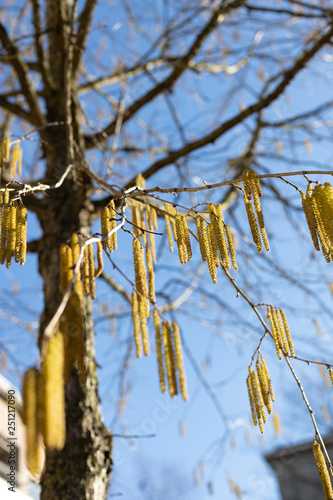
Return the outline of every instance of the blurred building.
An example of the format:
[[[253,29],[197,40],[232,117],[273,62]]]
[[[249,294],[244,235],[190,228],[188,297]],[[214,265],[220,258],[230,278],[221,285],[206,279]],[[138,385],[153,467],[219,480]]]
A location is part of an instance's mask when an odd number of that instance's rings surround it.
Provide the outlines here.
[[[11,499],[20,500],[36,500],[40,497],[39,486],[32,482],[25,462],[26,452],[25,426],[22,420],[22,398],[19,390],[4,377],[0,373],[0,496],[1,500]],[[7,400],[8,391],[15,390],[15,436],[16,440],[13,440],[8,431],[8,410],[9,412]],[[15,468],[15,493],[7,488],[11,487],[10,478],[10,466],[9,461],[11,448],[13,452],[12,458],[14,458]],[[15,443],[15,447],[9,443]]]
[[[267,461],[274,471],[279,483],[282,500],[325,500],[325,496],[313,454],[312,447],[312,441],[294,446],[280,448],[272,453],[265,456]],[[329,456],[333,458],[333,434],[323,439],[324,440]]]

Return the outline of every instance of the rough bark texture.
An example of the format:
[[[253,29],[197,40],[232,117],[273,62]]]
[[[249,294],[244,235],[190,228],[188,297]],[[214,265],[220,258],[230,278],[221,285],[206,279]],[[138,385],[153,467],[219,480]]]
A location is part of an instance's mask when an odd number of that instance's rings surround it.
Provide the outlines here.
[[[66,445],[61,452],[47,452],[45,470],[41,479],[42,491],[41,496],[42,500],[70,500],[77,499],[102,500],[106,498],[111,468],[111,435],[102,422],[97,387],[97,379],[95,359],[94,336],[90,297],[85,298],[85,320],[86,352],[85,363],[87,375],[85,382],[80,382],[75,365],[72,369],[71,378],[65,389],[66,397]],[[69,239],[75,231],[89,237],[91,221],[91,208],[90,204],[91,184],[89,179],[82,175],[70,173],[60,189],[55,190],[45,197],[43,209],[38,214],[43,234],[39,248],[39,271],[44,281],[44,310],[41,318],[39,346],[43,345],[43,333],[58,307],[62,298],[59,288],[59,252],[60,244]],[[67,167],[70,155],[68,134],[65,126],[50,130],[50,142],[44,148],[47,165],[47,176],[53,181],[59,179]],[[48,121],[67,121],[64,109],[64,96],[56,92],[48,101]],[[77,122],[72,129],[78,130]],[[70,119],[75,120],[75,112]],[[79,136],[75,142],[80,144]]]

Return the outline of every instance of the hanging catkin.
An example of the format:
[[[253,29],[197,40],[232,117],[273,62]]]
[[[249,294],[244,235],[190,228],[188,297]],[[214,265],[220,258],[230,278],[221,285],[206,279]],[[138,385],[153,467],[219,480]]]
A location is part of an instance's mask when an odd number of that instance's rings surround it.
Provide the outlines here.
[[[41,367],[41,372],[43,384],[44,416],[44,427],[43,432],[44,444],[47,449],[60,450],[64,447],[65,441],[65,410],[64,387],[64,345],[63,334],[57,331],[48,341],[46,354]]]
[[[322,484],[325,495],[325,500],[332,500],[333,496],[333,490],[330,477],[327,466],[326,461],[320,446],[320,445],[315,438],[313,441],[313,451],[318,471]]]
[[[23,386],[23,421],[26,426],[27,460],[27,465],[30,472],[34,478],[38,478],[43,468],[44,460],[44,451],[42,447],[42,442],[43,416],[41,383],[41,378],[38,370],[34,367],[28,369],[24,375]]]

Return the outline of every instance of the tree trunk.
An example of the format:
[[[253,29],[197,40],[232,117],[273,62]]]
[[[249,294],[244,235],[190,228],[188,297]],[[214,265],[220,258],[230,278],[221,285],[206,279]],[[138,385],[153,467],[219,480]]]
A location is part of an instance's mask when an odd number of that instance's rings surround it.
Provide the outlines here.
[[[85,382],[80,381],[76,367],[72,367],[70,381],[65,385],[66,408],[66,444],[62,451],[47,451],[45,470],[41,479],[42,491],[41,496],[42,500],[58,500],[89,499],[102,500],[106,498],[111,468],[111,434],[103,424],[97,389],[97,377],[95,359],[94,336],[91,299],[89,295],[85,299],[85,364],[87,375]],[[44,210],[38,214],[43,233],[39,253],[39,271],[44,281],[44,310],[41,318],[39,346],[43,344],[43,332],[57,310],[62,298],[59,288],[59,245],[70,238],[74,231],[89,236],[91,220],[89,209],[89,198],[91,187],[89,179],[74,177],[71,173],[59,190],[52,191],[45,199]],[[47,146],[46,152],[49,176],[52,172],[59,178],[66,169],[66,137],[58,129],[55,134],[51,133],[55,143]]]

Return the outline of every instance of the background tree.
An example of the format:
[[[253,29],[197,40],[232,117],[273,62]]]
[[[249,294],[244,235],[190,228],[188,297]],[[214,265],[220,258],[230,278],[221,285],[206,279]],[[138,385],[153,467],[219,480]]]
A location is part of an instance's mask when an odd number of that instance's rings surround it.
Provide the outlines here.
[[[284,234],[293,234],[292,243],[285,243],[286,251],[294,248],[296,235],[306,241],[299,189],[306,191],[307,180],[318,181],[314,173],[330,175],[330,149],[326,154],[323,145],[331,141],[329,62],[332,58],[331,44],[333,32],[331,2],[305,2],[293,0],[264,4],[242,0],[214,2],[116,2],[35,0],[3,6],[0,30],[2,71],[0,100],[3,137],[23,147],[23,179],[2,168],[2,186],[11,188],[11,200],[21,200],[29,211],[28,220],[37,215],[36,237],[28,230],[28,251],[37,254],[39,272],[43,281],[44,306],[40,320],[38,344],[43,358],[60,316],[65,289],[60,290],[60,246],[77,233],[82,244],[95,231],[99,240],[102,230],[93,224],[102,209],[114,198],[120,251],[103,259],[111,262],[101,277],[122,301],[118,316],[129,315],[134,283],[128,263],[129,231],[140,237],[127,209],[136,202],[140,207],[154,206],[161,221],[165,214],[164,200],[175,205],[195,233],[194,214],[208,218],[207,202],[221,203],[237,241],[238,274],[225,270],[218,279],[243,297],[260,321],[254,326],[254,316],[227,300],[220,289],[212,291],[201,278],[207,268],[166,268],[167,243],[163,222],[158,248],[156,270],[159,274],[157,304],[167,319],[179,319],[175,311],[195,317],[198,313],[189,297],[201,297],[202,317],[213,326],[221,309],[232,325],[241,325],[252,332],[262,329],[255,339],[260,346],[272,340],[262,336],[270,332],[259,313],[261,303],[286,306],[282,291],[287,284],[298,289],[311,302],[313,315],[321,314],[321,321],[332,321],[332,314],[321,295],[326,281],[321,261],[316,268],[316,280],[301,267],[293,269],[279,257],[281,233],[274,214],[281,216]],[[112,453],[111,432],[103,425],[98,398],[91,296],[84,296],[85,376],[80,378],[80,367],[74,363],[66,384],[66,444],[62,450],[46,452],[46,467],[41,479],[43,498],[104,498],[108,487]],[[272,254],[258,253],[251,239],[240,188],[243,172],[254,168],[262,179],[268,230]],[[183,349],[228,429],[228,419],[183,337]],[[120,379],[120,387],[130,358],[135,354],[131,335]],[[136,186],[138,173],[145,179],[147,188]],[[115,306],[109,315],[113,318],[118,315]],[[331,365],[327,356],[320,366]],[[121,403],[127,395],[121,388]],[[9,357],[13,354],[3,342]]]

